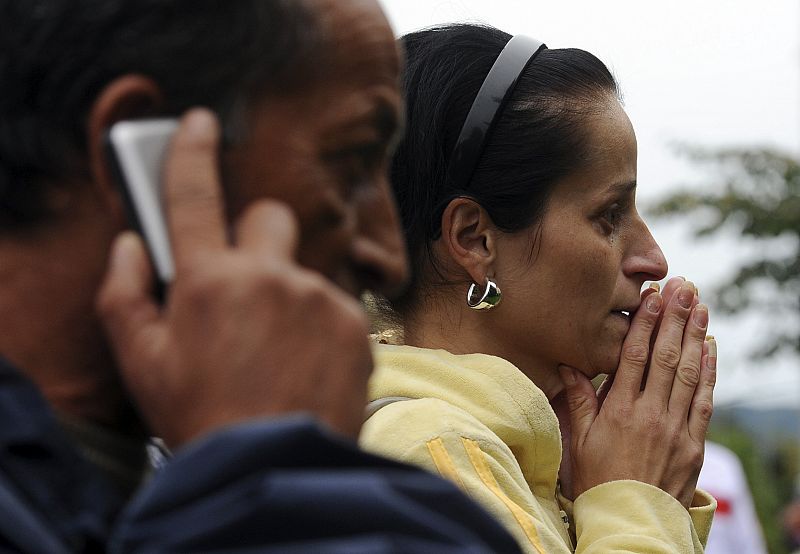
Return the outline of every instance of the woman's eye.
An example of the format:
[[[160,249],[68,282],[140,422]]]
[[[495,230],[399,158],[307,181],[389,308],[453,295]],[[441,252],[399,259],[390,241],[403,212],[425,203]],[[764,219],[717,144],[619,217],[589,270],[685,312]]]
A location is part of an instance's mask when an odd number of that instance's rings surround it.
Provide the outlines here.
[[[616,230],[623,216],[623,207],[618,204],[614,204],[602,212],[599,216],[598,220],[602,230],[606,234],[611,234]]]

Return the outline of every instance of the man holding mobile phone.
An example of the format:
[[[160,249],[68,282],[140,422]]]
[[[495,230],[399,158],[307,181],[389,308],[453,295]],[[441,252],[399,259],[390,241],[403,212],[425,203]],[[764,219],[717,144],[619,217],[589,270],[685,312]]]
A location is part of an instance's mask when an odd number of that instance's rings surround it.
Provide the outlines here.
[[[0,0],[0,15],[7,26],[0,55],[0,213],[0,410],[5,415],[0,430],[0,544],[9,550],[34,552],[155,551],[396,552],[514,552],[515,544],[490,518],[447,484],[417,470],[362,453],[352,443],[360,427],[371,360],[358,295],[367,288],[390,293],[406,280],[404,250],[386,180],[386,162],[401,119],[398,55],[387,23],[375,1],[147,0]],[[103,146],[105,131],[119,120],[178,115],[187,111],[171,144],[163,176],[166,211],[176,270],[165,304],[160,307],[152,295],[153,275],[140,239],[127,231],[121,202]],[[149,435],[163,437],[176,456],[142,488],[144,442]]]

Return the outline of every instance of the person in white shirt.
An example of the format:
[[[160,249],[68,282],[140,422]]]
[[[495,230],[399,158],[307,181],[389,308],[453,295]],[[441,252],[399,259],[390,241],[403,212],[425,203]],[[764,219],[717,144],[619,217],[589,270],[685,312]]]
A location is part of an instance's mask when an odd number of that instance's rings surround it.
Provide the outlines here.
[[[760,524],[756,516],[752,498],[741,463],[735,454],[728,448],[706,440],[704,463],[699,477],[698,486],[712,494],[716,499],[718,504],[706,547],[706,554],[766,554],[767,552]]]

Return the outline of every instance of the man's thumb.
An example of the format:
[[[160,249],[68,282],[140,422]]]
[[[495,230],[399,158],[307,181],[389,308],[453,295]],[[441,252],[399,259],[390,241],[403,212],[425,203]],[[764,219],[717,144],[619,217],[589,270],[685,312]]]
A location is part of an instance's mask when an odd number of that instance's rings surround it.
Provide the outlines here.
[[[107,273],[97,299],[98,310],[109,337],[118,350],[123,349],[133,342],[131,334],[139,332],[147,325],[158,319],[158,309],[153,300],[150,291],[153,277],[143,245],[136,235],[130,232],[123,232],[114,243]]]
[[[589,431],[597,415],[598,409],[598,404],[595,391],[589,379],[575,369],[561,364],[558,368],[564,385],[570,414],[571,433],[575,439],[582,440]]]

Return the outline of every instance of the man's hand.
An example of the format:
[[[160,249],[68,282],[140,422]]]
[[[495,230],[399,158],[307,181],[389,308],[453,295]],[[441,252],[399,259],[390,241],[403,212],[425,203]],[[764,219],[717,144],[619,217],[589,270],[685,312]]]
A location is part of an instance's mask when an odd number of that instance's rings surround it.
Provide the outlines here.
[[[224,426],[251,419],[307,411],[338,431],[355,438],[362,423],[367,381],[372,367],[365,317],[357,301],[318,274],[301,268],[294,259],[299,229],[289,208],[268,199],[251,204],[236,223],[232,238],[228,239],[218,169],[219,125],[209,110],[195,109],[185,116],[172,143],[165,169],[165,195],[176,273],[163,309],[152,298],[153,274],[140,239],[132,233],[123,233],[115,243],[106,280],[98,298],[98,306],[125,381],[141,413],[154,432],[173,448]]]

